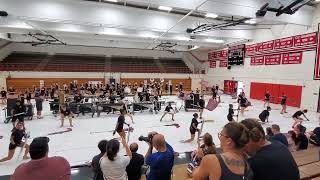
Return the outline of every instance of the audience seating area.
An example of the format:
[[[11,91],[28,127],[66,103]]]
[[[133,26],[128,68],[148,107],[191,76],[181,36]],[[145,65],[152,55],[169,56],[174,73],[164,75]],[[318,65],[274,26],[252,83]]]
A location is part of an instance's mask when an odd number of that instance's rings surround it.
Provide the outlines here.
[[[116,72],[139,73],[192,73],[191,71],[182,59],[164,59],[156,60],[152,58],[126,57],[116,57],[108,58],[104,56],[83,55],[65,54],[60,54],[50,55],[43,53],[37,53],[13,52],[0,63],[0,71],[37,71],[60,72]]]

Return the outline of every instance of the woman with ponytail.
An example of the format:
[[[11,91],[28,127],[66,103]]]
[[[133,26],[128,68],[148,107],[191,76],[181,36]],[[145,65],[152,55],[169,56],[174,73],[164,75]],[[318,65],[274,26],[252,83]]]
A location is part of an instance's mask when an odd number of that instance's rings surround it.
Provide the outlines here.
[[[129,164],[132,157],[132,154],[124,138],[122,138],[122,144],[126,151],[127,156],[123,156],[118,154],[120,146],[120,144],[118,140],[117,139],[113,139],[109,141],[108,141],[105,154],[100,160],[100,164],[101,170],[103,173],[104,178],[108,180],[125,180],[127,179],[126,168],[128,164]]]
[[[209,154],[203,157],[199,167],[194,170],[193,175],[193,179],[196,180],[210,179],[217,180],[249,180],[252,174],[243,154],[243,149],[249,141],[249,133],[247,128],[243,125],[239,123],[235,122],[230,122],[224,126],[223,130],[218,134],[223,152],[224,153],[215,155],[213,154]]]

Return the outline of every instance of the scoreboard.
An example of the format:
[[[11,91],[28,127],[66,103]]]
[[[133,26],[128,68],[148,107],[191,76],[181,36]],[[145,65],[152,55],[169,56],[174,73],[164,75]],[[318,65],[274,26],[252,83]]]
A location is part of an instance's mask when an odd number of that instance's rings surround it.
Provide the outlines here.
[[[242,65],[244,64],[245,52],[246,49],[245,44],[240,45],[234,46],[229,47],[228,52],[228,65]]]

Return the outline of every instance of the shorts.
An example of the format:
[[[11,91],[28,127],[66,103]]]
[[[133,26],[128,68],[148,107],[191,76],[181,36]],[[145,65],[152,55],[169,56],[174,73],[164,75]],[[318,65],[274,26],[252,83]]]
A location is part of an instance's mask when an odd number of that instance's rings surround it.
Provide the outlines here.
[[[13,122],[15,122],[17,120],[20,122],[24,122],[24,116],[20,116],[22,115],[18,116],[13,116],[12,121]]]
[[[260,116],[259,115],[259,119],[263,122],[267,121],[266,120],[266,118],[264,118]]]
[[[23,143],[22,143],[16,144],[18,143],[15,144],[11,144],[10,142],[9,146],[9,150],[13,150],[17,147],[21,147],[25,144]]]
[[[117,131],[115,132],[120,133],[124,131],[123,128],[119,128],[115,130]]]
[[[270,99],[265,99],[265,101],[270,101]]]
[[[204,109],[204,107],[202,106],[200,106],[199,109]]]
[[[281,102],[281,105],[286,105],[286,102]]]
[[[193,128],[191,128],[189,129],[191,134],[194,135],[195,134],[197,130]]]
[[[228,113],[227,118],[229,121],[233,121],[233,118],[231,114],[229,114]]]
[[[37,107],[37,109],[36,107],[37,111],[42,111],[43,110],[42,107]]]

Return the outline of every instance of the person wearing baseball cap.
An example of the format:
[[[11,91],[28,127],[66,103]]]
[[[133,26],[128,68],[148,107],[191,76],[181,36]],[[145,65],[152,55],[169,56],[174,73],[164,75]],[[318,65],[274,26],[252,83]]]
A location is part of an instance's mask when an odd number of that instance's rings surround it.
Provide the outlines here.
[[[20,165],[16,168],[14,173],[11,178],[11,180],[44,180],[42,179],[51,180],[71,180],[71,170],[70,165],[68,161],[62,157],[54,156],[56,157],[48,157],[49,147],[48,143],[50,141],[48,137],[38,137],[32,140],[30,145],[30,149],[29,154],[30,152],[31,161],[24,163]]]

